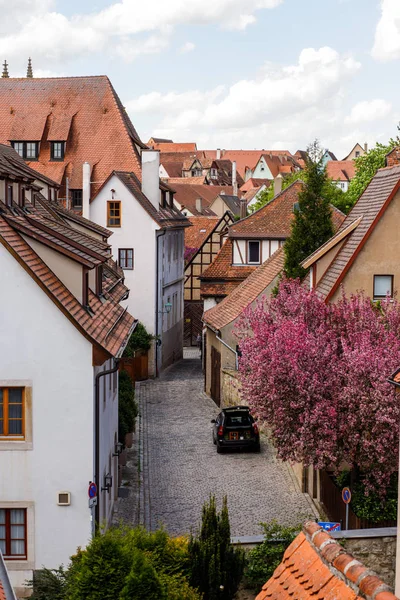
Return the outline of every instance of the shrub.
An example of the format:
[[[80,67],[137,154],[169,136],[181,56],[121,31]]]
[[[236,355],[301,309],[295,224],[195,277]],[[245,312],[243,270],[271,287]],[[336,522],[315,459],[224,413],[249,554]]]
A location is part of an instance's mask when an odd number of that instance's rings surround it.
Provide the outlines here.
[[[355,482],[351,485],[351,472],[346,469],[337,475],[335,479],[337,486],[341,489],[347,486],[351,487],[352,496],[350,506],[355,514],[360,518],[366,519],[374,523],[378,523],[386,520],[396,521],[397,517],[398,493],[398,477],[397,473],[393,473],[385,497],[381,497],[378,493],[367,489],[360,474],[354,474]]]
[[[33,580],[28,581],[26,585],[30,588],[33,588],[34,592],[31,596],[31,600],[64,600],[66,596],[67,582],[67,575],[65,570],[62,566],[58,569],[48,569],[44,568],[40,570],[34,571]]]
[[[119,374],[119,387],[118,398],[119,406],[118,410],[119,418],[119,442],[124,444],[125,440],[125,435],[129,433],[133,430],[135,420],[138,414],[138,407],[134,397],[134,388],[131,379],[126,371],[121,371]]]
[[[221,513],[217,515],[215,496],[210,496],[210,500],[203,505],[201,530],[197,538],[192,536],[189,543],[189,552],[192,566],[191,583],[192,587],[198,588],[205,600],[231,600],[236,592],[242,577],[244,566],[244,551],[232,547],[230,539],[230,529],[227,500],[224,496]]]
[[[164,600],[166,597],[164,593],[162,584],[151,561],[144,552],[136,548],[131,555],[132,563],[132,567],[120,596],[120,600]]]
[[[149,350],[151,346],[151,342],[155,337],[148,333],[144,325],[140,322],[139,322],[130,337],[124,352],[123,355],[124,358],[129,358],[134,356],[136,352],[140,351],[145,352]]]
[[[285,551],[301,529],[301,526],[295,527],[285,527],[280,525],[275,521],[268,523],[261,523],[266,539],[258,546],[247,553],[247,562],[244,575],[245,582],[250,587],[256,589],[260,589],[270,578],[282,560]]]

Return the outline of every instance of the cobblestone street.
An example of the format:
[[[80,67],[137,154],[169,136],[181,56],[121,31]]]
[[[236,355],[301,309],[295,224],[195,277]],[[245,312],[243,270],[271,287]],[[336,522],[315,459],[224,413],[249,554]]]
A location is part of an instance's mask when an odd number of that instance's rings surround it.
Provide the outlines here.
[[[148,529],[155,529],[162,523],[171,534],[186,533],[197,527],[201,518],[201,507],[211,493],[215,493],[220,506],[221,498],[227,493],[232,536],[262,534],[259,522],[275,519],[282,524],[297,524],[313,514],[306,498],[299,490],[288,467],[276,459],[272,448],[264,437],[262,441],[262,450],[260,454],[237,452],[218,455],[211,436],[212,427],[210,420],[218,414],[218,407],[203,392],[203,380],[199,358],[195,349],[189,349],[190,356],[167,370],[160,379],[137,384],[137,398],[140,409],[140,460],[142,475],[140,519]]]

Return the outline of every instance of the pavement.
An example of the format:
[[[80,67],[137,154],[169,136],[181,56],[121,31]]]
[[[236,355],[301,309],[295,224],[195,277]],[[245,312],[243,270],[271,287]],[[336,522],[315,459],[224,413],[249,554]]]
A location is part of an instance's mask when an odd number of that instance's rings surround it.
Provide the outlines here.
[[[198,348],[185,349],[184,359],[166,370],[159,379],[136,383],[136,398],[139,403],[140,414],[137,437],[140,472],[139,522],[151,531],[162,525],[173,535],[186,534],[196,530],[200,524],[203,503],[214,493],[220,508],[223,496],[227,494],[232,536],[255,535],[263,532],[260,522],[268,522],[274,519],[283,525],[298,525],[306,519],[315,516],[306,495],[302,494],[289,467],[276,458],[275,450],[265,436],[261,438],[261,453],[237,452],[218,454],[212,440],[212,420],[220,410],[203,391],[203,377]],[[118,511],[120,517],[124,517],[124,508]],[[132,495],[129,502],[135,501]]]

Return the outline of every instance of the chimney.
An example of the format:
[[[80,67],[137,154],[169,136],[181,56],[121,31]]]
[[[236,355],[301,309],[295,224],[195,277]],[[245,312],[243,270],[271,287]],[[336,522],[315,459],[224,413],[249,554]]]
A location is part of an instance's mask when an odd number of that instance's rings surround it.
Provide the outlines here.
[[[199,213],[202,213],[202,198],[199,197],[198,199],[197,197],[195,203],[196,209]]]
[[[399,146],[394,148],[386,155],[386,166],[389,167],[395,166],[400,164],[400,148]]]
[[[232,179],[233,195],[236,196],[238,195],[238,189],[236,171],[236,161],[233,161],[232,164]]]
[[[89,162],[83,162],[82,197],[82,215],[86,218],[90,218],[89,208],[90,204],[90,184],[91,168]]]
[[[8,67],[7,61],[5,59],[3,66],[2,78],[9,78]]]
[[[221,159],[221,150],[219,147],[216,152],[216,159],[219,160]]]
[[[29,57],[28,61],[27,74],[26,78],[33,78],[33,74],[31,58]]]
[[[151,202],[158,212],[159,209],[160,199],[160,191],[159,187],[160,183],[159,175],[160,159],[160,154],[158,150],[147,150],[143,149],[141,157],[142,159],[142,191],[144,194]]]
[[[240,219],[242,219],[246,217],[247,215],[247,201],[244,196],[240,200]]]
[[[368,151],[368,143],[364,143],[364,150],[366,154]]]
[[[274,181],[273,186],[274,184],[274,196],[278,195],[282,190],[283,178],[283,177],[280,173],[275,177]]]

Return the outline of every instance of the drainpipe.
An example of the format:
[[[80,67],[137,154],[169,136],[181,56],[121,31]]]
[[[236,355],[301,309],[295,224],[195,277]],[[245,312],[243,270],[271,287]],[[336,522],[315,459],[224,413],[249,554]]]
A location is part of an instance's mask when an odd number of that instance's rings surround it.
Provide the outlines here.
[[[101,489],[102,485],[100,479],[100,387],[99,383],[101,378],[114,373],[119,369],[119,359],[114,359],[114,366],[110,369],[98,373],[95,377],[95,482],[97,485],[98,497],[98,501],[95,507],[95,531],[98,532],[99,528],[100,502],[99,502],[101,495]]]
[[[159,331],[160,310],[159,303],[159,242],[160,238],[164,236],[167,230],[156,231],[156,329],[156,336],[155,361],[155,376],[158,377],[158,337],[160,334],[160,342],[162,335],[162,330],[163,318],[161,318],[161,331]]]

